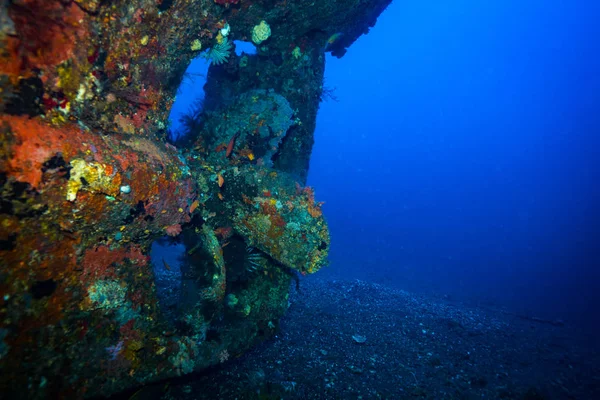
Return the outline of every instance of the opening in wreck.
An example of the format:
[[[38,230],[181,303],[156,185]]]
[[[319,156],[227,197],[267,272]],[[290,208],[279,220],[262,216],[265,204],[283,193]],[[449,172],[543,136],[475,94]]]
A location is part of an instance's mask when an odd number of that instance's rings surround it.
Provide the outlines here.
[[[204,85],[206,84],[208,71],[212,61],[207,50],[202,54],[191,60],[183,76],[183,78],[177,90],[176,99],[173,104],[169,116],[169,138],[172,142],[184,145],[191,137],[197,136],[202,124],[202,114],[204,110],[204,104],[205,96]],[[243,57],[251,56],[256,54],[256,48],[253,43],[236,40],[233,43],[233,48],[232,52],[238,59],[240,63],[244,63]]]
[[[210,293],[211,281],[219,272],[211,270],[213,258],[202,245],[211,241],[197,232],[203,221],[195,217],[189,224],[184,225],[182,234],[175,236],[163,236],[152,243],[150,255],[160,309],[173,327],[179,329],[182,334],[189,334],[192,319],[189,310],[196,304],[210,298],[215,293]],[[169,115],[169,129],[168,140],[180,147],[190,147],[200,136],[205,118],[205,86],[212,61],[207,50],[199,56],[191,60],[184,74]],[[230,265],[238,265],[242,269],[233,268],[228,271],[229,286],[227,301],[232,306],[238,303],[235,294],[236,281],[242,281],[243,275],[257,272],[268,257],[258,250],[246,245],[240,236],[228,237],[227,229],[222,229],[227,249],[223,248],[223,258]],[[236,57],[241,66],[248,62],[246,58],[257,54],[254,43],[235,40],[230,56]],[[210,309],[205,318],[207,322],[211,319]]]

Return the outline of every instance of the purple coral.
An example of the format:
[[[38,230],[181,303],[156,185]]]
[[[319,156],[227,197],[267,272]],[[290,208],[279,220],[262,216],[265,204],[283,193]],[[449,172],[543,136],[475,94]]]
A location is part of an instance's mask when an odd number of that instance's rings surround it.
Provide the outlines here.
[[[111,360],[116,360],[117,357],[123,348],[124,341],[120,340],[116,345],[107,347],[106,350],[109,354]]]

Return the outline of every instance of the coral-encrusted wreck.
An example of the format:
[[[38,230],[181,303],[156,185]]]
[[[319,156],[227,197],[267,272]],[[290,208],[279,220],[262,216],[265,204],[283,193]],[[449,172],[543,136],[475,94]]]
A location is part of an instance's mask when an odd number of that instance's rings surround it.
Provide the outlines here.
[[[304,187],[318,106],[323,93],[324,52],[342,56],[349,45],[368,29],[391,0],[290,1],[144,0],[5,0],[0,3],[0,391],[6,398],[83,397],[111,394],[149,382],[203,369],[241,353],[276,330],[278,318],[285,312],[290,281],[295,275],[315,272],[325,264],[329,245],[328,230],[311,188]],[[168,144],[168,112],[189,61],[206,50],[213,61],[206,85],[206,100],[201,114],[189,116],[187,143]],[[149,255],[152,243],[166,237],[186,247],[179,266],[152,265]],[[255,41],[258,54],[237,56],[231,51],[234,40]]]

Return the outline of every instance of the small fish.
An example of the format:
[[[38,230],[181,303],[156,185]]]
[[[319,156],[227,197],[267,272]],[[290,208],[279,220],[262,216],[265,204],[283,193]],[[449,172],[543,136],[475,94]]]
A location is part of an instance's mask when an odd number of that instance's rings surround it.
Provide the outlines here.
[[[222,187],[224,183],[224,179],[222,175],[220,174],[217,175],[218,181],[218,185],[220,189]]]
[[[171,271],[171,267],[169,265],[165,260],[163,257],[162,260],[164,266],[167,270]]]
[[[338,33],[335,33],[327,39],[325,46],[325,51],[327,51],[331,49],[332,45],[336,43],[343,35],[344,34],[340,32],[336,32]]]
[[[227,146],[226,153],[226,158],[229,158],[231,155],[233,151],[237,137],[239,136],[239,132],[238,132],[231,138]]]
[[[215,229],[214,232],[215,234],[223,239],[227,239],[227,238],[231,237],[232,233],[232,228],[228,226],[224,226],[226,227],[220,227]]]
[[[201,243],[202,242],[198,242],[193,248],[188,251],[188,255],[191,255],[192,254],[200,247]]]
[[[195,200],[191,205],[189,209],[189,213],[193,213],[199,205],[199,201],[197,200]]]

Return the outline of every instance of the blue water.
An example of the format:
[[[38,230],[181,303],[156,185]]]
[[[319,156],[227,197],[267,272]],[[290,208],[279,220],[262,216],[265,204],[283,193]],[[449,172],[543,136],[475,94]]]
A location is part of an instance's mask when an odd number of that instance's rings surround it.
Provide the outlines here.
[[[501,307],[539,317],[564,320],[592,330],[600,326],[600,316],[595,309],[600,305],[599,181],[600,117],[600,44],[600,6],[598,2],[549,0],[488,2],[459,0],[453,2],[428,0],[416,2],[396,1],[385,11],[369,34],[361,37],[341,60],[327,56],[325,86],[334,89],[338,101],[326,101],[320,108],[308,183],[315,187],[331,229],[331,265],[319,273],[324,278],[364,279],[406,289]],[[189,100],[200,95],[201,82],[182,86],[180,98]],[[175,105],[173,119],[185,107]],[[198,63],[199,75],[207,64]]]
[[[482,2],[462,0],[451,2],[429,0],[418,2],[395,2],[385,11],[369,34],[360,38],[342,59],[327,58],[326,85],[335,88],[339,102],[326,102],[320,109],[309,178],[324,206],[332,234],[331,267],[324,274],[373,280],[413,290],[440,293],[481,302],[489,302],[542,316],[580,322],[588,327],[599,323],[600,255],[598,206],[600,202],[600,111],[600,30],[597,22],[600,15],[600,3],[579,1]]]
[[[183,80],[176,95],[176,99],[170,111],[170,129],[172,133],[171,139],[176,139],[182,135],[181,128],[180,118],[184,115],[188,113],[196,106],[197,102],[204,100],[204,91],[203,87],[206,82],[206,78],[210,64],[207,58],[201,56],[192,60],[187,69]],[[240,56],[244,54],[251,55],[256,54],[256,49],[253,43],[236,40],[234,42],[236,55]]]

